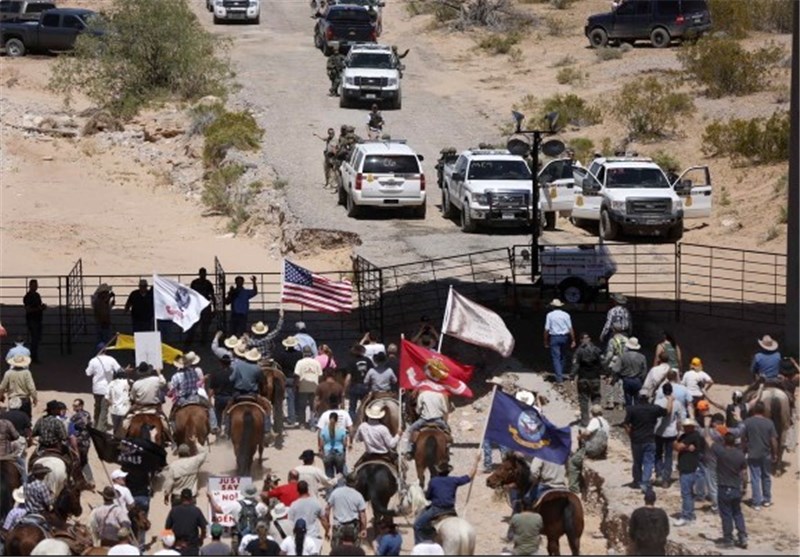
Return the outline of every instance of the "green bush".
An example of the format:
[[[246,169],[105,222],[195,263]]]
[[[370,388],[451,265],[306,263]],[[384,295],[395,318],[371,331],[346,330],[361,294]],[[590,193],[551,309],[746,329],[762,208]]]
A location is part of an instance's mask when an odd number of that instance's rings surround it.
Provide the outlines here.
[[[594,143],[591,139],[583,137],[577,137],[579,138],[574,138],[568,141],[568,145],[575,153],[576,160],[581,161],[588,161],[592,159],[594,152]]]
[[[749,53],[736,40],[726,37],[704,37],[694,44],[683,46],[676,55],[686,71],[700,83],[707,87],[708,96],[717,98],[728,95],[745,95],[762,90],[769,85],[769,77],[775,65],[783,56],[782,49],[773,45],[762,47]]]
[[[513,46],[519,43],[521,39],[521,34],[514,32],[504,34],[492,34],[481,39],[479,43],[480,48],[494,55],[503,54],[507,54],[511,51]]]
[[[585,75],[581,70],[571,67],[564,67],[559,70],[556,75],[556,79],[559,84],[567,84],[576,85],[580,84],[584,81]]]
[[[541,120],[544,120],[545,115],[554,111],[559,113],[559,119],[556,126],[559,130],[563,129],[568,125],[582,127],[597,124],[602,122],[602,114],[600,109],[590,105],[581,98],[574,94],[561,95],[557,94],[544,100],[543,104],[539,112]]]
[[[668,172],[678,173],[683,169],[680,161],[670,154],[663,150],[659,150],[650,156],[662,169]]]
[[[66,95],[68,102],[75,91],[85,93],[90,99],[116,116],[131,117],[149,103],[166,99],[193,100],[208,95],[225,96],[231,74],[227,57],[229,42],[216,36],[205,30],[185,0],[114,0],[112,8],[97,25],[109,30],[105,35],[80,34],[73,55],[59,57],[54,66],[50,81],[51,88]]]
[[[548,35],[556,37],[560,37],[565,35],[568,30],[568,26],[567,22],[563,19],[559,17],[552,16],[548,16],[545,18],[545,22],[548,33]]]
[[[225,111],[206,127],[204,134],[205,138],[203,156],[206,167],[217,167],[222,163],[229,149],[234,148],[244,151],[254,151],[259,148],[264,131],[258,125],[252,114],[247,111],[231,112]]]
[[[651,139],[664,136],[674,132],[681,118],[690,116],[695,110],[694,103],[688,94],[673,91],[673,86],[671,82],[662,83],[656,76],[650,76],[642,80],[638,80],[627,83],[615,98],[611,112],[624,121],[631,136],[644,139]]]
[[[602,47],[604,48],[600,48],[594,49],[595,54],[599,60],[604,61],[620,59],[622,58],[624,53],[622,49],[620,48]]]
[[[792,3],[797,0],[709,0],[709,8],[713,27],[715,31],[722,31],[735,38],[745,38],[751,30],[785,33],[791,33],[792,11]]]
[[[731,119],[726,122],[716,121],[707,126],[703,135],[703,153],[710,156],[729,156],[736,162],[747,161],[760,164],[786,161],[789,157],[789,144],[790,124],[789,111],[775,113],[769,118],[756,118],[748,120],[738,119]]]
[[[212,210],[228,216],[233,212],[235,205],[233,198],[232,191],[240,177],[243,176],[246,170],[244,166],[239,164],[229,164],[213,170],[207,174],[204,184],[204,188],[201,197],[204,204]]]
[[[752,18],[754,29],[762,31],[785,33],[792,33],[793,9],[793,4],[798,0],[750,0],[748,4],[753,15]]]

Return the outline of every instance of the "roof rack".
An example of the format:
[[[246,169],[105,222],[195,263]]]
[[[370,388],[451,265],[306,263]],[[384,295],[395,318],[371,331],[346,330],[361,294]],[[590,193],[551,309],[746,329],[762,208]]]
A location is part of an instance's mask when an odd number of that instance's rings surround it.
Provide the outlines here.
[[[606,157],[604,158],[606,162],[654,162],[652,158],[648,157],[633,156],[615,157]]]
[[[407,144],[407,140],[403,139],[387,137],[388,138],[372,139],[364,139],[359,143],[366,144],[389,143]]]
[[[506,149],[501,149],[497,148],[493,149],[479,148],[469,148],[468,151],[475,155],[507,155],[512,154]]]

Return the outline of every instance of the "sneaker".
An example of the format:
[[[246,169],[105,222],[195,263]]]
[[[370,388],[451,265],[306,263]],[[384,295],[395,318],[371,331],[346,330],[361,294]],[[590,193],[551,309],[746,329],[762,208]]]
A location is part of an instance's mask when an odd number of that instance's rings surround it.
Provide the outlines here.
[[[719,538],[714,541],[715,545],[719,547],[728,549],[733,548],[735,544],[733,540],[723,538]]]
[[[762,506],[765,508],[771,507],[773,503],[770,501],[766,501],[762,503]]]
[[[682,518],[680,518],[674,521],[673,520],[673,525],[677,527],[681,527],[683,526],[690,525],[693,521],[694,520],[689,520]]]
[[[735,541],[735,546],[742,549],[747,549],[748,545],[747,541],[745,538],[744,540],[740,540],[736,542]]]

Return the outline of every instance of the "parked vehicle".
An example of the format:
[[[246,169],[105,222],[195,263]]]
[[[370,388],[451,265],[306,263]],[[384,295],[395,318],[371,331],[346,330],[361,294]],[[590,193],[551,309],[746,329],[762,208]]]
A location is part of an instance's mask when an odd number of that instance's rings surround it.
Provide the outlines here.
[[[424,218],[426,213],[426,184],[424,172],[421,164],[423,157],[417,153],[402,140],[382,140],[363,142],[355,145],[350,158],[342,162],[340,169],[340,182],[338,186],[339,203],[346,206],[348,217],[357,218],[368,208],[412,208],[417,218]]]
[[[382,32],[382,9],[385,5],[384,0],[331,0],[330,4],[341,5],[353,5],[365,7],[369,12],[375,24],[377,36],[380,36]]]
[[[246,21],[258,25],[260,22],[260,11],[261,5],[260,0],[207,0],[206,4],[208,9],[213,12],[213,20],[214,24],[218,24],[224,21]]]
[[[617,266],[606,246],[591,244],[575,246],[540,246],[540,272],[539,285],[544,288],[556,289],[560,300],[570,303],[585,303],[594,299],[600,290],[607,290],[609,281],[617,270]]]
[[[332,52],[332,43],[338,43],[340,53],[346,54],[352,45],[359,43],[374,43],[377,38],[376,27],[367,9],[361,6],[343,5],[330,5],[323,12],[314,14],[317,19],[314,31],[314,44],[328,57]]]
[[[22,56],[29,52],[55,52],[71,50],[78,35],[86,31],[89,27],[91,19],[97,16],[96,12],[87,9],[73,8],[58,8],[45,11],[41,13],[38,21],[8,21],[0,22],[0,40],[8,56]]]
[[[347,55],[340,85],[340,107],[346,108],[354,101],[385,102],[390,104],[393,109],[400,109],[402,105],[401,88],[401,65],[390,46],[366,43],[353,45]]]
[[[635,233],[645,235],[664,235],[673,240],[679,240],[683,234],[685,218],[710,218],[712,204],[710,171],[707,166],[690,167],[674,180],[670,180],[664,172],[652,159],[636,157],[595,158],[580,182],[580,192],[576,195],[572,215],[577,224],[582,220],[600,221],[600,235],[606,240],[613,240],[623,233]],[[688,175],[695,177],[695,181],[684,177]]]
[[[696,39],[711,29],[711,21],[707,0],[625,0],[610,12],[589,16],[584,30],[592,48],[604,48],[610,41],[633,43],[637,40],[649,40],[657,49],[669,46],[673,40]]]
[[[57,8],[54,2],[46,2],[35,0],[0,0],[0,21],[9,20],[38,20],[40,13],[45,10]]]
[[[550,230],[555,229],[558,214],[567,215],[571,214],[574,205],[576,180],[581,180],[586,172],[585,168],[575,164],[571,158],[558,158],[545,163],[538,175],[538,181],[540,188],[539,205],[545,228]]]

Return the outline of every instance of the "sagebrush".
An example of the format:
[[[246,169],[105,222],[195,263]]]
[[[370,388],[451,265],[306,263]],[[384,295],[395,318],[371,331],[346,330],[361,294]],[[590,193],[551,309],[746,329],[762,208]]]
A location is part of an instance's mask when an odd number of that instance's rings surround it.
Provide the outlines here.
[[[735,38],[744,38],[753,30],[784,33],[791,33],[792,11],[792,4],[797,0],[709,0],[709,9],[714,28],[718,31],[722,31]]]
[[[256,151],[260,146],[264,131],[257,123],[252,114],[248,111],[230,112],[224,109],[204,130],[205,144],[204,142],[203,159],[206,167],[217,167],[222,163],[229,149],[234,148],[244,151]]]
[[[664,82],[653,75],[644,79],[626,83],[614,100],[611,112],[623,120],[632,138],[653,139],[666,136],[676,131],[681,119],[691,116],[696,108],[689,94],[674,91],[671,81]]]
[[[539,111],[539,117],[543,121],[547,113],[556,112],[560,115],[556,126],[557,130],[563,129],[569,125],[577,127],[583,127],[598,124],[602,122],[602,112],[598,107],[590,105],[585,100],[578,96],[570,93],[570,94],[561,95],[557,94],[544,100]]]
[[[788,111],[774,113],[770,118],[739,119],[735,118],[724,121],[715,121],[707,126],[703,135],[703,153],[710,156],[727,156],[739,163],[747,162],[764,164],[769,163],[787,161],[789,157],[789,138],[791,126]]]

